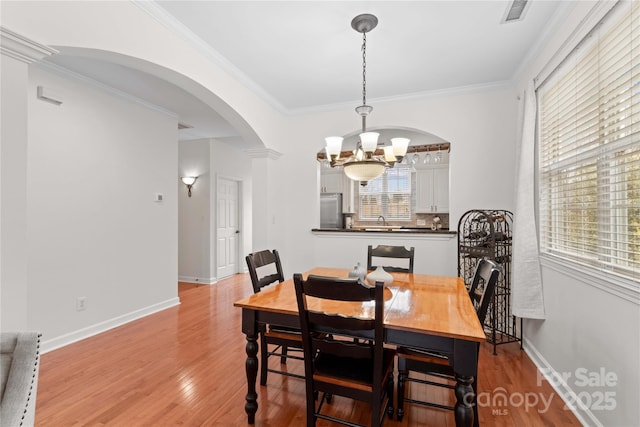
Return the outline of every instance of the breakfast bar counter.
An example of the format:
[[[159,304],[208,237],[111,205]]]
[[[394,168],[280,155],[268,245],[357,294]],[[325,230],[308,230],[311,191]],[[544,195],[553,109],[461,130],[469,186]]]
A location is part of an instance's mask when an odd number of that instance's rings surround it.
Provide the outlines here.
[[[310,233],[314,241],[316,263],[351,269],[358,263],[362,266],[367,266],[367,248],[370,244],[374,247],[381,245],[403,246],[407,248],[415,247],[415,273],[450,276],[457,276],[457,232],[446,229],[434,230],[427,228],[391,228],[387,229],[377,228],[361,228],[343,229],[313,228]]]
[[[407,227],[389,228],[381,228],[371,227],[369,228],[353,228],[349,229],[343,228],[315,228],[311,230],[314,233],[351,233],[384,234],[414,234],[437,235],[444,235],[455,236],[458,232],[447,229],[443,229],[433,230],[430,228]]]

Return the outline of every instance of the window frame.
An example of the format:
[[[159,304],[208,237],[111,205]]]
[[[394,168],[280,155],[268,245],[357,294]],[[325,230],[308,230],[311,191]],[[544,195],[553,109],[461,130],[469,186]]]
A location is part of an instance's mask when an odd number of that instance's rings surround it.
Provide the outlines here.
[[[638,304],[640,295],[640,270],[635,259],[631,267],[620,265],[620,257],[616,257],[616,253],[622,250],[620,245],[625,245],[634,256],[638,251],[628,247],[636,245],[632,239],[635,235],[629,230],[628,214],[626,224],[622,225],[615,220],[624,220],[624,216],[619,214],[621,210],[633,211],[635,205],[615,206],[616,201],[625,200],[618,195],[631,191],[638,191],[633,186],[636,182],[635,171],[625,173],[625,180],[616,181],[616,170],[624,169],[627,165],[616,155],[622,150],[630,150],[632,154],[627,154],[631,165],[637,165],[635,149],[640,137],[640,131],[613,141],[599,141],[607,138],[607,131],[603,136],[601,131],[610,125],[598,115],[597,127],[596,148],[578,143],[578,147],[582,147],[583,151],[571,156],[565,154],[565,160],[561,154],[552,166],[547,165],[544,150],[545,131],[542,127],[540,90],[549,78],[555,78],[556,68],[538,87],[537,182],[539,199],[538,208],[540,251],[543,264],[557,270],[563,271],[574,277],[579,276],[586,282],[597,286]],[[590,259],[583,254],[560,249],[553,246],[555,236],[550,237],[544,233],[563,226],[562,214],[570,210],[566,209],[558,213],[551,204],[568,201],[562,196],[555,198],[548,191],[563,191],[563,184],[559,182],[564,178],[570,177],[570,173],[564,173],[573,167],[578,175],[576,179],[587,178],[584,169],[592,165],[596,183],[596,193],[594,202],[597,224],[595,238],[596,258]],[[607,245],[605,244],[609,236],[626,237],[626,241],[616,240]],[[618,15],[609,22],[609,28],[614,27],[615,20],[623,16],[624,10],[616,11]],[[637,111],[636,106],[640,106],[640,102],[633,100],[631,116]],[[582,57],[591,55],[598,49],[592,46]],[[565,140],[554,148],[558,150],[566,148]],[[619,234],[615,231],[624,225],[628,230]],[[601,29],[603,20],[594,28],[593,33]],[[555,173],[555,183],[546,176]],[[599,89],[596,94],[601,98],[603,90]],[[602,102],[599,97],[597,109],[601,108]],[[563,103],[568,100],[559,98],[556,102]],[[620,187],[626,185],[631,186],[631,190]],[[568,54],[563,63],[572,55]],[[619,258],[612,263],[612,258]],[[631,81],[632,88],[635,77]],[[565,232],[565,237],[571,232]],[[610,185],[612,190],[608,191]]]
[[[415,199],[415,193],[416,189],[413,183],[414,177],[414,173],[410,165],[397,164],[392,168],[387,168],[381,176],[369,182],[366,187],[359,187],[358,192],[358,221],[377,221],[380,215],[384,217],[385,221],[404,222],[411,222],[414,209],[412,205],[412,200]],[[381,204],[381,213],[377,216],[363,216],[363,198],[370,195],[379,196],[384,200]],[[389,214],[389,205],[388,201],[391,195],[399,195],[405,198],[408,209],[407,213],[401,216],[396,214],[394,215]],[[389,172],[393,173],[400,179],[398,175],[399,171],[404,171],[407,184],[407,188],[394,191],[389,191]],[[375,180],[382,180],[381,191],[367,191],[375,185]],[[365,192],[363,195],[363,188]]]

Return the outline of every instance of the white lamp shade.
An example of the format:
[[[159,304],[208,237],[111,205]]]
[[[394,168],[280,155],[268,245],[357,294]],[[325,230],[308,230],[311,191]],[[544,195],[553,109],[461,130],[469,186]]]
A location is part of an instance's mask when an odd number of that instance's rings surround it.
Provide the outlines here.
[[[365,152],[373,152],[377,148],[377,144],[379,133],[375,132],[364,132],[359,135],[362,147]]]
[[[358,181],[370,181],[382,175],[385,170],[385,166],[384,162],[373,160],[364,160],[366,161],[348,162],[344,164],[344,172],[350,179]]]
[[[409,142],[410,142],[410,138],[403,138],[397,137],[399,138],[391,138],[391,142],[393,147],[394,155],[397,156],[403,156],[406,154]]]
[[[343,139],[343,137],[335,136],[325,138],[326,144],[326,151],[327,155],[335,155],[339,157],[341,150]]]
[[[182,177],[181,179],[184,184],[187,185],[192,185],[195,183],[196,179],[196,177]]]
[[[384,155],[385,161],[390,162],[394,162],[396,161],[396,157],[394,151],[394,147],[392,146],[387,145],[383,148],[384,151]]]

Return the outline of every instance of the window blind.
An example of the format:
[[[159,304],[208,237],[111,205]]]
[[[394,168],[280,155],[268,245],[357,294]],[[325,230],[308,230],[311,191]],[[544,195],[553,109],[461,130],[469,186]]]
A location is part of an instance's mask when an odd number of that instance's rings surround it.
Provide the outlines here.
[[[369,181],[368,185],[359,189],[359,218],[362,220],[377,220],[380,215],[384,216],[385,220],[411,220],[411,168],[406,165],[398,164],[391,168],[387,168],[381,176],[373,180]]]
[[[640,2],[621,2],[603,20],[538,89],[538,103],[540,244],[542,252],[592,266],[600,270],[611,271],[636,280],[640,279],[640,11]]]

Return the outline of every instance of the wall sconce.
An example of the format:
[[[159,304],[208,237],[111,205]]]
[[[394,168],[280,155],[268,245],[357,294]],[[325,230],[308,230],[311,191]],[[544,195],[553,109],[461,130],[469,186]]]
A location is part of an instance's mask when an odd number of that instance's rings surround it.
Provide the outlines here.
[[[192,187],[197,179],[197,177],[181,177],[182,182],[187,186],[188,192],[188,197],[191,197],[191,191]]]

